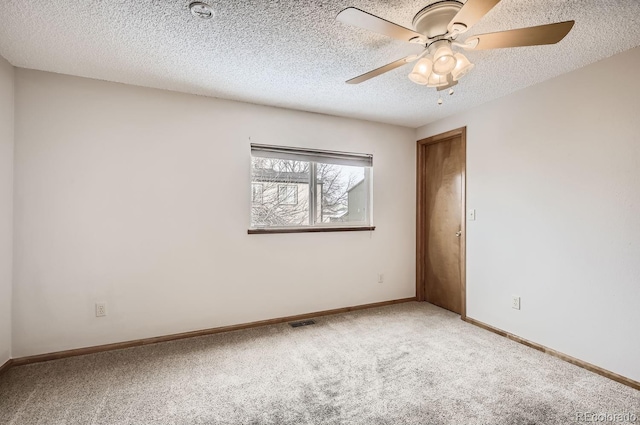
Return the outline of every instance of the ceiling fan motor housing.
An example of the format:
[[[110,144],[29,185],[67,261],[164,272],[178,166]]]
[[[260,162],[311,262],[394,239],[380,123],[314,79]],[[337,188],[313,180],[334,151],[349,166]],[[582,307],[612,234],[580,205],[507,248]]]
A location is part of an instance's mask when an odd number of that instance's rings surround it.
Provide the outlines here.
[[[416,14],[413,20],[413,26],[416,32],[422,34],[431,39],[448,34],[448,25],[462,7],[463,3],[453,0],[444,0],[432,4],[424,8]]]

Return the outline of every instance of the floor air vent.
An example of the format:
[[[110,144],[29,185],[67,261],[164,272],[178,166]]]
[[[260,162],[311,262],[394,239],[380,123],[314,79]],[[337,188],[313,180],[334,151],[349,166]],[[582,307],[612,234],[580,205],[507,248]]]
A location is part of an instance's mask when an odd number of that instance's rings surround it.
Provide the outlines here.
[[[304,320],[302,321],[292,322],[288,324],[293,328],[305,326],[312,325],[316,323],[314,320]]]

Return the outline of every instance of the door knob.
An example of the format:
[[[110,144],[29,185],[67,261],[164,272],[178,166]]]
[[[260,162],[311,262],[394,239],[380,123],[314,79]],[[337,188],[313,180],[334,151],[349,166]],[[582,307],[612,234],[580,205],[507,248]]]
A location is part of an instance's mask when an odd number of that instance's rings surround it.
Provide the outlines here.
[[[458,231],[457,233],[456,231],[456,237],[460,237],[462,233],[462,231]]]

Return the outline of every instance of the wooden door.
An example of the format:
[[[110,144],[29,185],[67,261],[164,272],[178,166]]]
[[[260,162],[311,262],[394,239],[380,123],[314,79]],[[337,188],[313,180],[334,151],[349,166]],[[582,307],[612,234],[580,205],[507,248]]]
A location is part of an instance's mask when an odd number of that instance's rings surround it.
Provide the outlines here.
[[[465,316],[465,213],[465,174],[466,150],[465,129],[460,129],[419,141],[418,145],[417,242],[417,296],[419,300],[426,301]]]

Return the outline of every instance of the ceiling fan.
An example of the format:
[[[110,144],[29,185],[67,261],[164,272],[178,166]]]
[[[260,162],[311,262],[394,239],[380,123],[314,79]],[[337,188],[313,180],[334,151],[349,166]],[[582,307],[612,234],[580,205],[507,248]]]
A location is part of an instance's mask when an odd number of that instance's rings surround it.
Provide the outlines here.
[[[421,54],[408,56],[351,79],[347,83],[358,84],[409,63],[417,61],[408,78],[415,83],[443,90],[456,85],[459,79],[468,73],[474,66],[462,53],[453,51],[453,47],[468,50],[479,50],[553,44],[563,39],[573,27],[575,21],[569,21],[492,33],[477,35],[471,37],[462,42],[457,41],[458,37],[467,31],[496,5],[501,0],[467,0],[465,4],[456,0],[443,0],[429,5],[417,13],[413,20],[414,31],[353,7],[342,10],[337,16],[338,21],[397,39],[422,45],[426,48]]]

